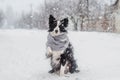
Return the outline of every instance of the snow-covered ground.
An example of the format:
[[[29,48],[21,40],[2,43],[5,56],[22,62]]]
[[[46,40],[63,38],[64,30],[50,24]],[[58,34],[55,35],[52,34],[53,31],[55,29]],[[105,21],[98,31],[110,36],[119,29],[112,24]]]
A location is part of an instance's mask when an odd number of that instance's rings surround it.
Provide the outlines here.
[[[47,31],[35,30],[0,30],[0,80],[120,80],[120,34],[107,33],[91,32],[69,32],[69,37],[74,47],[75,53],[75,57],[79,66],[79,68],[81,72],[79,73],[72,74],[68,74],[64,77],[59,77],[58,75],[54,74],[50,74],[49,75],[48,70],[50,70],[49,59],[45,59],[45,46],[47,35]]]

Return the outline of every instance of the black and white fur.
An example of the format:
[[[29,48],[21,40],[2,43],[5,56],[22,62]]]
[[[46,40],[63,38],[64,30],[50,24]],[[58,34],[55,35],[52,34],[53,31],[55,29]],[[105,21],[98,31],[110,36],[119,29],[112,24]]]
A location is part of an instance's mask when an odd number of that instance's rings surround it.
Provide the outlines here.
[[[52,47],[47,46],[47,52],[46,56],[51,58],[51,62],[52,70],[49,71],[49,73],[59,72],[60,76],[61,76],[69,72],[71,73],[78,72],[78,70],[76,70],[77,66],[76,62],[73,55],[73,48],[70,42],[69,44],[65,50],[58,51],[54,51],[50,48]],[[49,31],[48,29],[49,34],[53,36],[53,37],[58,36],[62,34],[67,33],[67,30],[66,29],[68,25],[68,18],[64,18],[64,19],[59,21],[55,19],[51,14],[49,17]]]

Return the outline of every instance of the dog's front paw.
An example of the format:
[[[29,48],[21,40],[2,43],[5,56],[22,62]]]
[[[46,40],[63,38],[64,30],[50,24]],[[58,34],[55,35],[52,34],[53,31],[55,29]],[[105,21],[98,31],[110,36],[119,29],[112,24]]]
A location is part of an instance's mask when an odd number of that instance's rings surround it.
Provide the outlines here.
[[[47,53],[46,54],[46,58],[51,58],[49,57],[53,56]]]
[[[46,57],[48,58],[52,56],[52,51],[50,47],[47,47]]]

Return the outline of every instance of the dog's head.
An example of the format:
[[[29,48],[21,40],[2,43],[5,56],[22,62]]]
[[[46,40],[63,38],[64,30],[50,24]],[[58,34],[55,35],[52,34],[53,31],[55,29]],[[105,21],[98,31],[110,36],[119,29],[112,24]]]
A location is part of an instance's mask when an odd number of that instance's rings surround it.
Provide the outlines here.
[[[52,36],[57,36],[67,32],[66,28],[68,25],[68,18],[63,18],[65,19],[58,21],[60,20],[56,20],[51,14],[49,17],[49,30],[48,30]]]

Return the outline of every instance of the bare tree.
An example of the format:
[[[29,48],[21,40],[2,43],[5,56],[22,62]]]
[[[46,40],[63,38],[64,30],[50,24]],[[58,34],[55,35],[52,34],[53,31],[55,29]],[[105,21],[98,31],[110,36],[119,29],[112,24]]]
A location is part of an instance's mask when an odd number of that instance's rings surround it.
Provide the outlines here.
[[[20,26],[28,28],[33,28],[44,29],[48,28],[48,18],[51,13],[53,15],[59,20],[65,17],[68,17],[72,24],[72,26],[70,26],[73,30],[90,31],[113,31],[114,29],[114,17],[110,14],[114,13],[111,11],[114,9],[110,9],[109,6],[104,7],[104,6],[99,4],[96,0],[52,0],[54,1],[43,0],[45,1],[44,4],[45,4],[43,7],[39,7],[39,8],[38,12],[34,12],[32,9],[32,6],[29,7],[31,7],[31,11],[27,14],[22,14],[22,16],[19,23]],[[118,1],[120,0],[116,0],[115,4],[113,5],[118,5]]]
[[[118,5],[119,1],[119,0],[116,0],[114,4],[111,6],[115,6],[113,7],[118,8],[119,3]]]
[[[116,32],[119,32],[120,34],[120,0],[116,0],[115,4],[113,4],[113,8],[114,6],[116,10],[114,16],[115,14],[115,24]]]
[[[3,12],[4,11],[0,10],[0,28],[3,26],[5,17]]]

